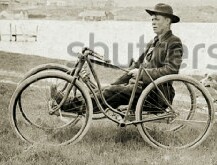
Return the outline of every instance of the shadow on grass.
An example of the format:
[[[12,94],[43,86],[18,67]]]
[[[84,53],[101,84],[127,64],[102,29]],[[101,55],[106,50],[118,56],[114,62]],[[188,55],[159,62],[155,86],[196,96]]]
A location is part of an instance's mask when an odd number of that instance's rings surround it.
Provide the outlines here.
[[[143,147],[152,149],[142,138],[137,129],[135,126],[129,126],[122,128],[118,127],[116,124],[111,121],[105,120],[101,120],[103,121],[93,121],[93,122],[89,130],[85,136],[82,141],[87,144],[87,143],[91,144],[93,143],[99,145],[108,145],[112,144],[116,146],[127,148],[131,150],[138,150],[139,148],[143,148]]]

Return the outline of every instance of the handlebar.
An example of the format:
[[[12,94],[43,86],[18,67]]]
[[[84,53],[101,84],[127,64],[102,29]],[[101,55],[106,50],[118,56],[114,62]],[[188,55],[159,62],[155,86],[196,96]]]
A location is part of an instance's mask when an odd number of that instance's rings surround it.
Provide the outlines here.
[[[83,47],[82,54],[87,54],[92,56],[96,58],[106,62],[106,61],[103,56],[104,55],[101,55],[97,53],[89,48],[85,47],[84,49]]]
[[[128,72],[128,70],[115,65],[111,64],[111,61],[106,59],[104,59],[104,56],[99,54],[96,52],[90,49],[91,48],[84,47],[82,50],[82,55],[91,56],[96,58],[100,60],[91,59],[90,57],[91,62],[95,63],[109,67],[118,69],[122,70],[126,72]]]

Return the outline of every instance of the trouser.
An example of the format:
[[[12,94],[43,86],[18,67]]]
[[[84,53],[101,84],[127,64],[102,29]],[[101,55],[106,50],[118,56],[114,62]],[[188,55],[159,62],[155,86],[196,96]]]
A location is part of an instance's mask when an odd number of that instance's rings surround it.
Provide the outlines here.
[[[116,108],[121,105],[126,105],[128,104],[133,90],[134,84],[129,84],[127,85],[123,84],[119,84],[117,85],[110,85],[103,88],[102,93],[106,101],[112,108]],[[64,102],[64,103],[61,108],[64,111],[69,111],[78,110],[74,107],[79,107],[83,102],[82,97],[76,97],[78,98],[70,97]],[[142,91],[143,90],[141,86],[138,86],[136,92],[135,91],[135,96],[133,102],[132,108],[134,108]],[[92,104],[93,102],[93,108],[94,112],[95,112],[99,111],[96,101],[93,95],[91,93]],[[96,93],[97,98],[104,109],[105,108],[107,107],[102,100],[102,99],[100,94],[98,90]],[[57,94],[55,97],[56,102],[59,104],[63,98],[63,95],[59,93],[57,93]]]
[[[127,85],[123,84],[119,84],[117,85],[112,85],[108,86],[103,89],[102,93],[107,103],[113,108],[117,108],[121,105],[128,105],[129,103],[130,98],[134,87],[134,84],[129,84]],[[141,86],[138,86],[136,90],[134,99],[132,104],[132,108],[134,109],[140,95],[142,91],[143,90]],[[100,100],[100,104],[101,102],[103,108],[107,107],[103,102],[100,96],[99,91],[97,94],[97,98]],[[94,110],[96,110],[97,112],[97,107],[96,103],[94,99],[91,100],[93,100],[93,104]]]

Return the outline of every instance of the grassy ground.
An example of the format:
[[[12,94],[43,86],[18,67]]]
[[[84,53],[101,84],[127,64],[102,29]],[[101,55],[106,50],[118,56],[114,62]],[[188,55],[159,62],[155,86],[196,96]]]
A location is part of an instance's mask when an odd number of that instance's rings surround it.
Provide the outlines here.
[[[216,142],[217,133],[216,126],[214,126],[212,133],[200,146],[193,150],[172,151],[162,150],[157,150],[151,147],[145,142],[143,141],[135,126],[130,126],[126,128],[120,128],[115,124],[109,121],[105,120],[94,121],[92,124],[90,129],[83,139],[75,145],[69,145],[62,147],[50,147],[39,145],[30,146],[22,142],[15,134],[15,133],[10,126],[8,107],[11,96],[16,87],[17,86],[13,84],[0,82],[0,164],[9,165],[53,164],[88,165],[104,164],[107,165],[115,164],[120,165],[139,165],[143,164],[152,165],[158,164],[165,165],[184,165],[182,164],[189,165],[193,164],[202,165],[213,165],[217,164],[217,140]],[[0,52],[0,57],[1,71],[7,70],[10,73],[19,73],[20,77],[17,77],[15,74],[1,75],[0,80],[5,79],[9,79],[18,81],[26,71],[42,63],[55,62],[61,63],[63,64],[68,62],[33,56],[25,56],[25,55]],[[100,77],[106,82],[112,81],[111,77],[115,77],[116,71],[101,69]],[[190,134],[184,136],[190,137]],[[102,74],[105,70],[106,74]]]

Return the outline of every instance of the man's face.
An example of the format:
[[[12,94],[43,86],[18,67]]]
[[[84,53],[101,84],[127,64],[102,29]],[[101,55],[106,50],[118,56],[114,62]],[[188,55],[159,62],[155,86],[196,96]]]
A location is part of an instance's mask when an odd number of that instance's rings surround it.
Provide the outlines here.
[[[170,22],[170,19],[166,17],[159,15],[152,15],[152,25],[154,33],[158,34],[156,35],[160,35],[162,34],[166,31],[167,31],[170,25],[169,26]]]

